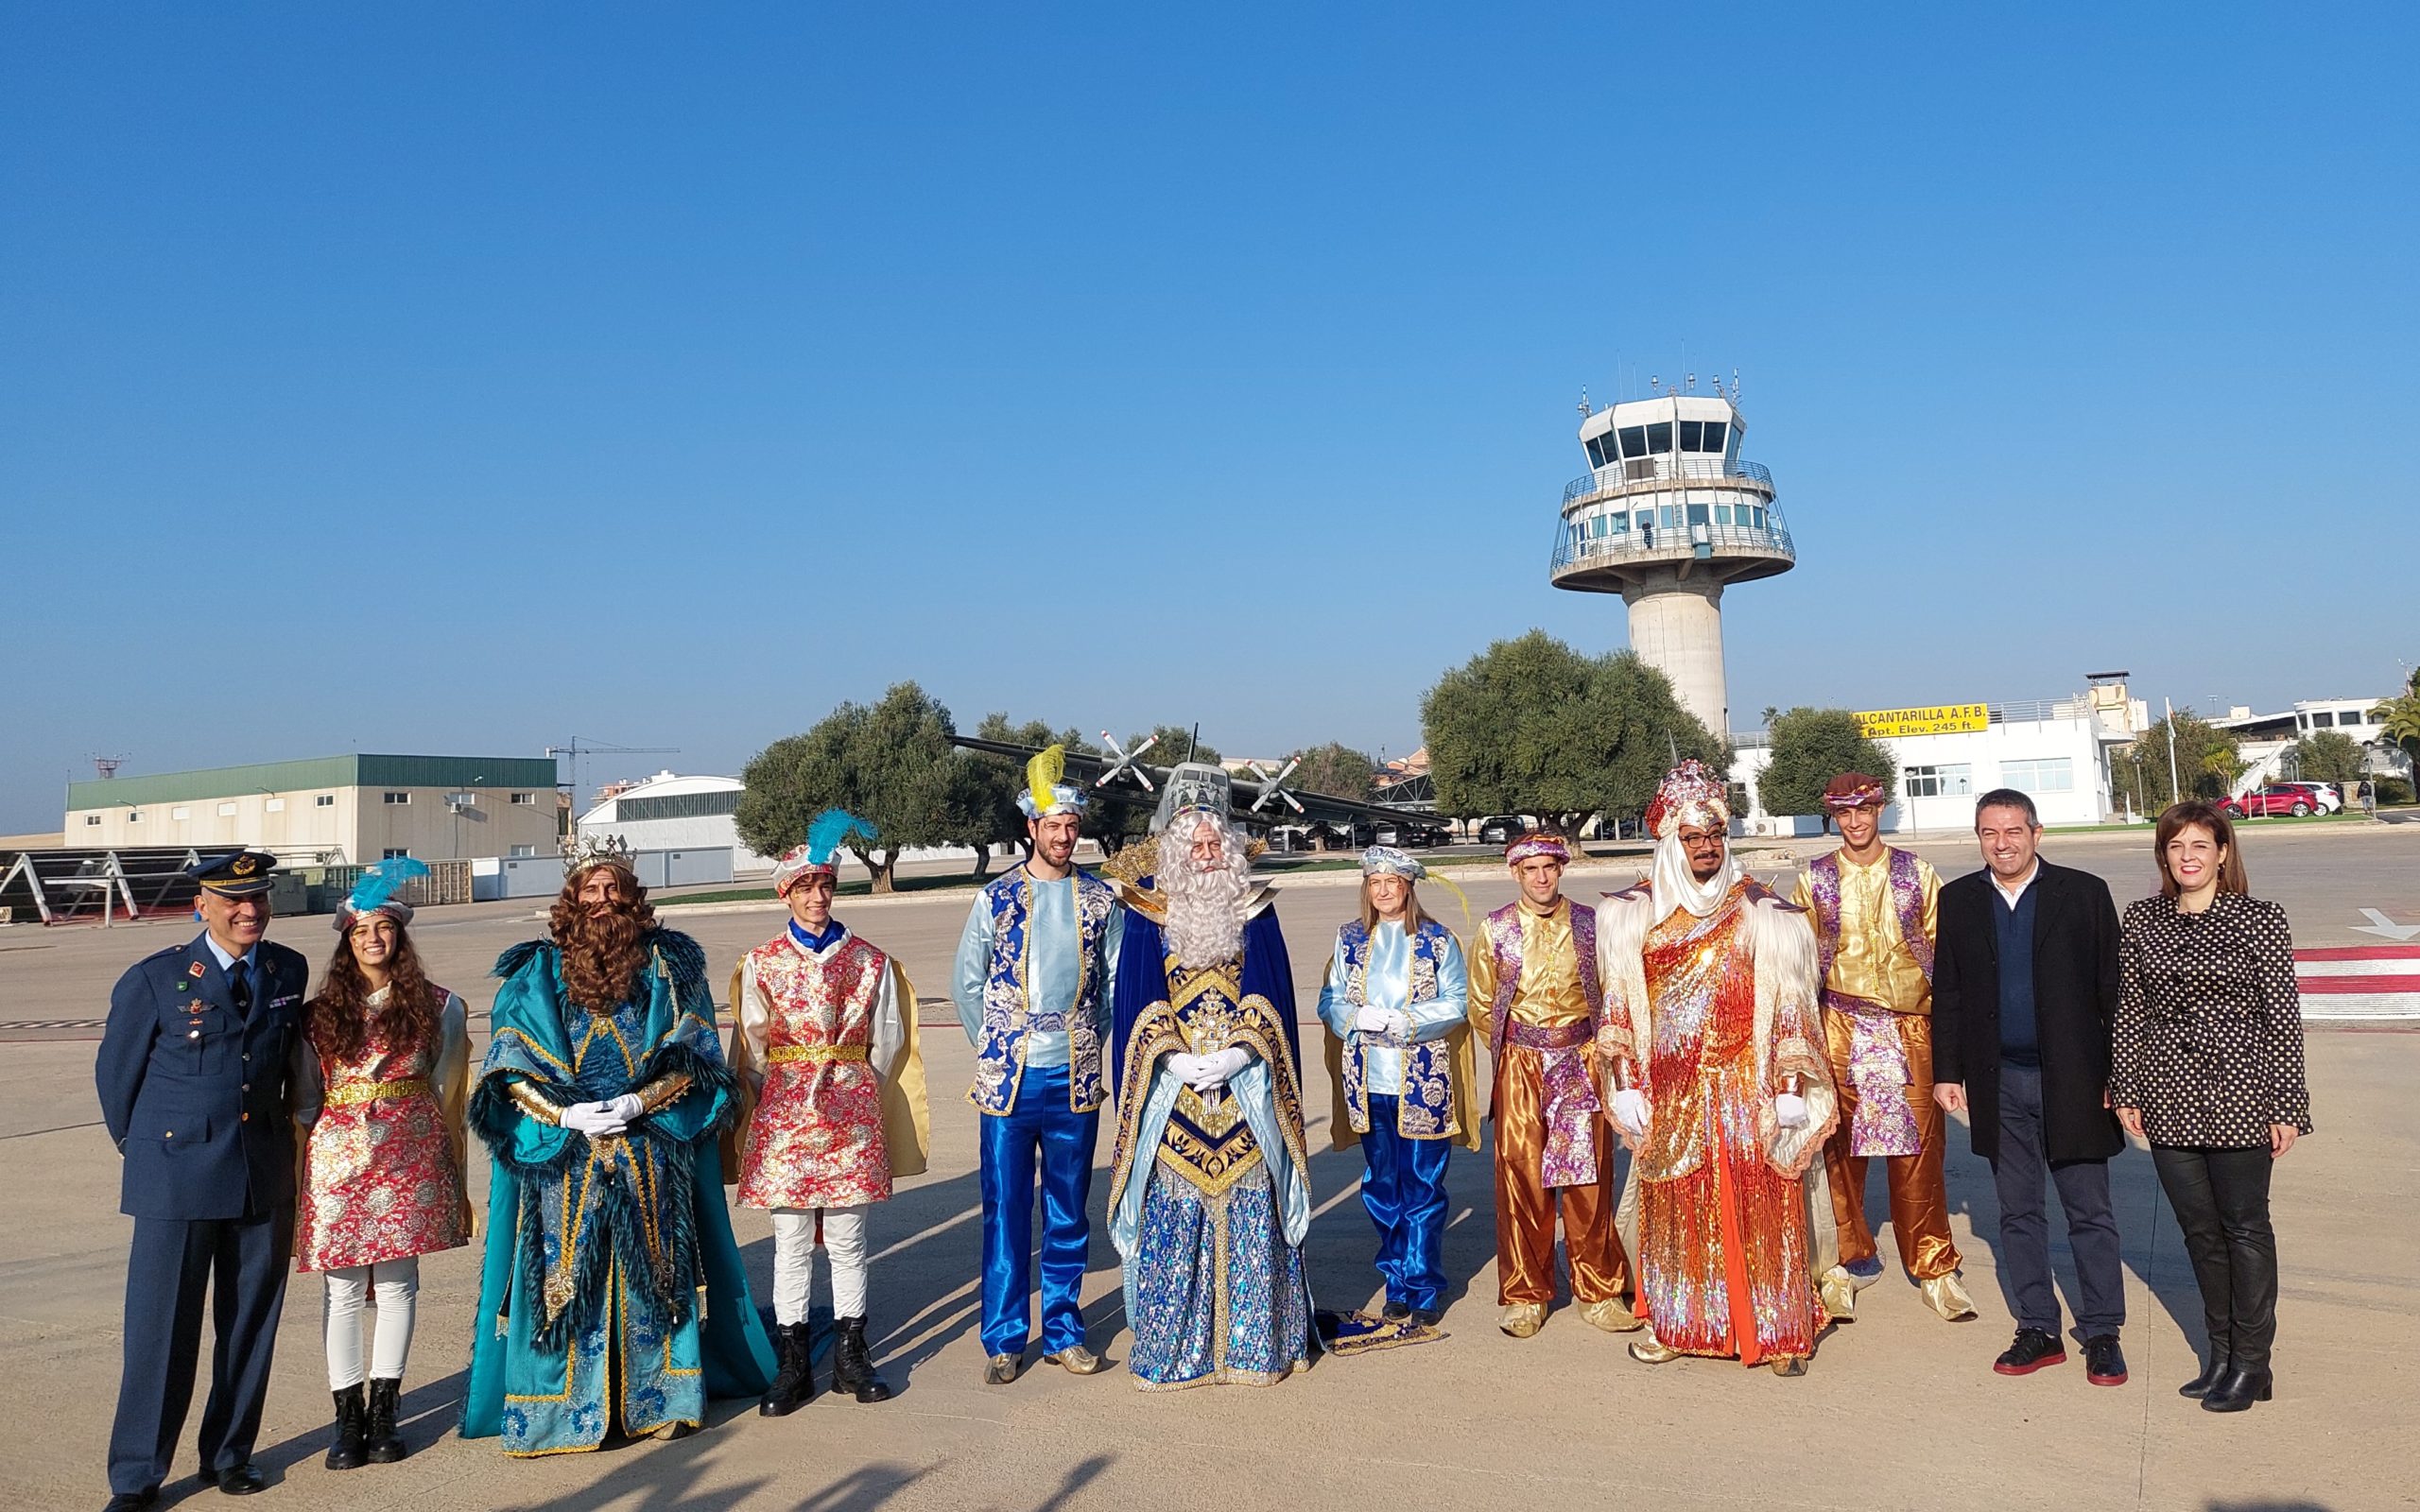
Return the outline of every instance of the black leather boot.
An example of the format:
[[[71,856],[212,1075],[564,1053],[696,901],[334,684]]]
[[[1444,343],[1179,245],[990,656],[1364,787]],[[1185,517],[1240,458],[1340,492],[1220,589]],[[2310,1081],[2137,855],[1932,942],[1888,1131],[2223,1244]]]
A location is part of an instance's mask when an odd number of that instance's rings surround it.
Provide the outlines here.
[[[2229,1372],[2230,1357],[2226,1349],[2214,1344],[2206,1349],[2201,1373],[2178,1387],[2179,1395],[2190,1399],[2203,1399]]]
[[[835,1392],[848,1391],[861,1403],[890,1400],[891,1390],[873,1373],[863,1317],[836,1319],[837,1338],[832,1369],[832,1386]]]
[[[366,1420],[363,1386],[356,1384],[333,1392],[336,1437],[325,1456],[325,1468],[340,1470],[360,1468],[365,1462],[365,1441]]]
[[[2228,1413],[2247,1411],[2255,1402],[2271,1400],[2273,1383],[2270,1370],[2248,1368],[2238,1364],[2231,1364],[2225,1374],[2210,1386],[2202,1402],[2204,1411]]]
[[[389,1464],[402,1461],[408,1450],[396,1426],[400,1390],[400,1379],[372,1378],[368,1382],[368,1419],[365,1436],[367,1460],[374,1464]]]
[[[778,1364],[777,1375],[759,1403],[759,1415],[769,1417],[785,1416],[804,1404],[812,1398],[812,1332],[809,1321],[791,1325],[777,1325],[773,1332]]]

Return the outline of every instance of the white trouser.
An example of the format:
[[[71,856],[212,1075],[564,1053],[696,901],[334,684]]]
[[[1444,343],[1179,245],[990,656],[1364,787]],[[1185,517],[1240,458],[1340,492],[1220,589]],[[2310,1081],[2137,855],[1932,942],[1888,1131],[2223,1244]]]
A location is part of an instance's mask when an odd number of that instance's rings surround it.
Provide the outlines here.
[[[804,1322],[808,1316],[817,1221],[821,1215],[822,1246],[829,1261],[836,1318],[863,1318],[866,1307],[865,1205],[812,1209],[775,1208],[771,1213],[775,1246],[772,1295],[776,1321],[786,1327]]]
[[[333,1269],[324,1274],[323,1332],[331,1389],[340,1391],[363,1383],[365,1373],[361,1351],[360,1316],[366,1298],[374,1292],[376,1319],[369,1374],[381,1379],[400,1380],[404,1373],[415,1318],[418,1280],[417,1256],[374,1264]]]

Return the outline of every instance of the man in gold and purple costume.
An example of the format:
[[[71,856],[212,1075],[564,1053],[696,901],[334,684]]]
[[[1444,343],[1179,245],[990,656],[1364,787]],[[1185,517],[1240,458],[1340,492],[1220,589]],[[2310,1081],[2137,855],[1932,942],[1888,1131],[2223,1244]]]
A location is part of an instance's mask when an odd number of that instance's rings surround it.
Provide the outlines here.
[[[1857,1292],[1883,1273],[1876,1240],[1863,1211],[1868,1160],[1885,1158],[1891,1222],[1901,1261],[1933,1311],[1947,1321],[1971,1321],[1977,1312],[1955,1274],[1962,1261],[1949,1229],[1943,1166],[1944,1114],[1932,1098],[1930,1016],[1939,878],[1930,866],[1910,852],[1882,844],[1878,831],[1888,796],[1880,781],[1861,772],[1833,778],[1823,798],[1843,838],[1841,849],[1808,865],[1792,898],[1814,924],[1823,976],[1822,1017],[1842,1117],[1824,1151],[1841,1260],[1821,1277],[1823,1303],[1835,1319],[1851,1317]]]
[[[1530,831],[1510,844],[1506,860],[1521,891],[1514,902],[1487,915],[1468,957],[1469,1017],[1477,1036],[1488,1044],[1495,1068],[1490,1116],[1494,1123],[1499,1326],[1508,1336],[1530,1338],[1543,1328],[1555,1289],[1554,1239],[1559,1211],[1573,1297],[1586,1321],[1610,1332],[1635,1330],[1636,1316],[1621,1303],[1629,1266],[1615,1227],[1615,1161],[1600,1092],[1603,1075],[1595,1043],[1599,998],[1596,912],[1562,895],[1559,885],[1572,850],[1561,834]]]
[[[1819,1021],[1817,948],[1805,912],[1738,871],[1726,845],[1730,812],[1721,780],[1692,760],[1667,776],[1645,817],[1657,841],[1651,878],[1604,900],[1597,919],[1604,1012],[1596,1045],[1612,1076],[1614,1118],[1634,1153],[1629,1201],[1638,1212],[1637,1309],[1652,1332],[1629,1352],[1649,1365],[1693,1353],[1770,1365],[1779,1376],[1804,1375],[1824,1316],[1816,1293],[1811,1245],[1809,1169],[1835,1122],[1835,1101]]]

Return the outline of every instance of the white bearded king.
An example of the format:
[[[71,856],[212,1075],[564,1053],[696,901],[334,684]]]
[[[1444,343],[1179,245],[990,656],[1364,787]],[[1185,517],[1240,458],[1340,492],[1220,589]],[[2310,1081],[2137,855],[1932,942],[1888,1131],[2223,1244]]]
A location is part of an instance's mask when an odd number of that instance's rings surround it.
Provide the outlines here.
[[[1779,1375],[1803,1375],[1824,1318],[1815,1289],[1816,1243],[1829,1248],[1830,1224],[1811,1228],[1809,1181],[1821,1183],[1820,1150],[1837,1117],[1818,1010],[1817,950],[1805,914],[1738,870],[1726,842],[1731,814],[1721,781],[1691,761],[1668,774],[1646,816],[1658,843],[1651,879],[1607,899],[1599,911],[1599,972],[1607,1008],[1598,1045],[1611,1072],[1615,1118],[1634,1156],[1623,1223],[1636,1222],[1637,1309],[1652,1330],[1630,1353],[1650,1365],[1694,1353],[1771,1365]]]

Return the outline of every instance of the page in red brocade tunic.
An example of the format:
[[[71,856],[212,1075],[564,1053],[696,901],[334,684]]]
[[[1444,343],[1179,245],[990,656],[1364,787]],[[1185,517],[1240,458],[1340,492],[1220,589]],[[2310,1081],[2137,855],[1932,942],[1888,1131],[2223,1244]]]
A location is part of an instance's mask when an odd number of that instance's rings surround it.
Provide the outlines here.
[[[921,1125],[924,1101],[922,1068],[913,1039],[914,996],[888,954],[851,933],[820,954],[797,945],[786,933],[746,956],[735,987],[735,1017],[747,1053],[733,1056],[747,1078],[762,1077],[740,1152],[737,1201],[758,1209],[846,1207],[889,1199],[894,1176],[923,1171],[923,1133],[893,1115],[886,1128],[886,1102],[912,1102],[912,1124]]]
[[[1743,925],[1743,894],[1737,892],[1704,920],[1678,910],[1646,936],[1643,962],[1654,1029],[1645,1076],[1653,1120],[1633,1173],[1641,1183],[1640,1306],[1660,1344],[1687,1353],[1737,1357],[1751,1366],[1775,1355],[1811,1356],[1817,1324],[1809,1273],[1803,1184],[1772,1169],[1757,1138],[1757,1114],[1770,1090],[1759,1084],[1754,964]],[[1775,1040],[1808,1034],[1804,1022],[1775,1023]]]
[[[320,1051],[317,1064],[325,1102],[304,1146],[296,1238],[296,1267],[304,1273],[376,1263],[458,1246],[468,1241],[469,1216],[464,1197],[462,1117],[467,1090],[468,1044],[461,1000],[437,988],[441,1006],[436,1042],[398,1047],[389,1041],[381,1016],[372,1014],[363,1054],[348,1061]]]

